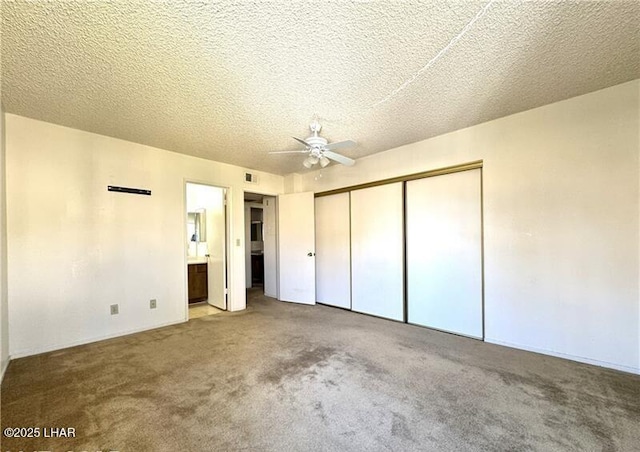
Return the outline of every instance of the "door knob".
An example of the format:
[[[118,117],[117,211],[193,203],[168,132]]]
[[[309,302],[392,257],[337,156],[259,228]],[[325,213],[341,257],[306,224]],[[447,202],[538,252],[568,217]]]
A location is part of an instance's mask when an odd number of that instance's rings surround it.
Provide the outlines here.
[[[315,255],[315,253],[310,252],[306,255],[310,257],[311,257]]]

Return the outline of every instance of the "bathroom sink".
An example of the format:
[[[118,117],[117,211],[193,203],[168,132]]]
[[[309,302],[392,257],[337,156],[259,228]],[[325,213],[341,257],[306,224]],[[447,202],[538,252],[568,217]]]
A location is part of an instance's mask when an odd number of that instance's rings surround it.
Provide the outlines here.
[[[207,263],[207,257],[203,256],[188,256],[188,264]]]

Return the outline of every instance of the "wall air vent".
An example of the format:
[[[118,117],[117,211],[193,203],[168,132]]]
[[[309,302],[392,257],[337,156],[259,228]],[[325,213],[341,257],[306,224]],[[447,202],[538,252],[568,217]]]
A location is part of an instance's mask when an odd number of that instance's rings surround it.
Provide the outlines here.
[[[245,174],[244,179],[245,183],[257,184],[258,183],[258,179],[256,174],[245,172]]]

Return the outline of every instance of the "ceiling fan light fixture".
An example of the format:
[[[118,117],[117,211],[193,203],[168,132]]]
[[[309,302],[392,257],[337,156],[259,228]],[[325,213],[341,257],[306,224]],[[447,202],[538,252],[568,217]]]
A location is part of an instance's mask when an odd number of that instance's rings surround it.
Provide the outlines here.
[[[303,166],[304,164],[305,168],[310,168],[314,165],[319,161],[318,157],[311,155],[310,154],[303,162]]]
[[[303,166],[308,169],[312,167],[314,164],[311,157],[307,157],[303,162]]]
[[[322,168],[326,167],[330,162],[330,161],[327,157],[323,156],[322,156],[319,161]]]

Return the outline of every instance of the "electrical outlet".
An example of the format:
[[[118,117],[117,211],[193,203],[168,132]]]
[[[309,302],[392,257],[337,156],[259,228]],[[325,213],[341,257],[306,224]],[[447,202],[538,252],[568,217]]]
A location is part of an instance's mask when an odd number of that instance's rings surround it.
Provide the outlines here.
[[[156,299],[151,299],[150,302],[150,309],[156,309],[157,301]]]
[[[115,315],[119,313],[119,306],[118,304],[114,304],[110,306],[110,311],[111,315]]]

